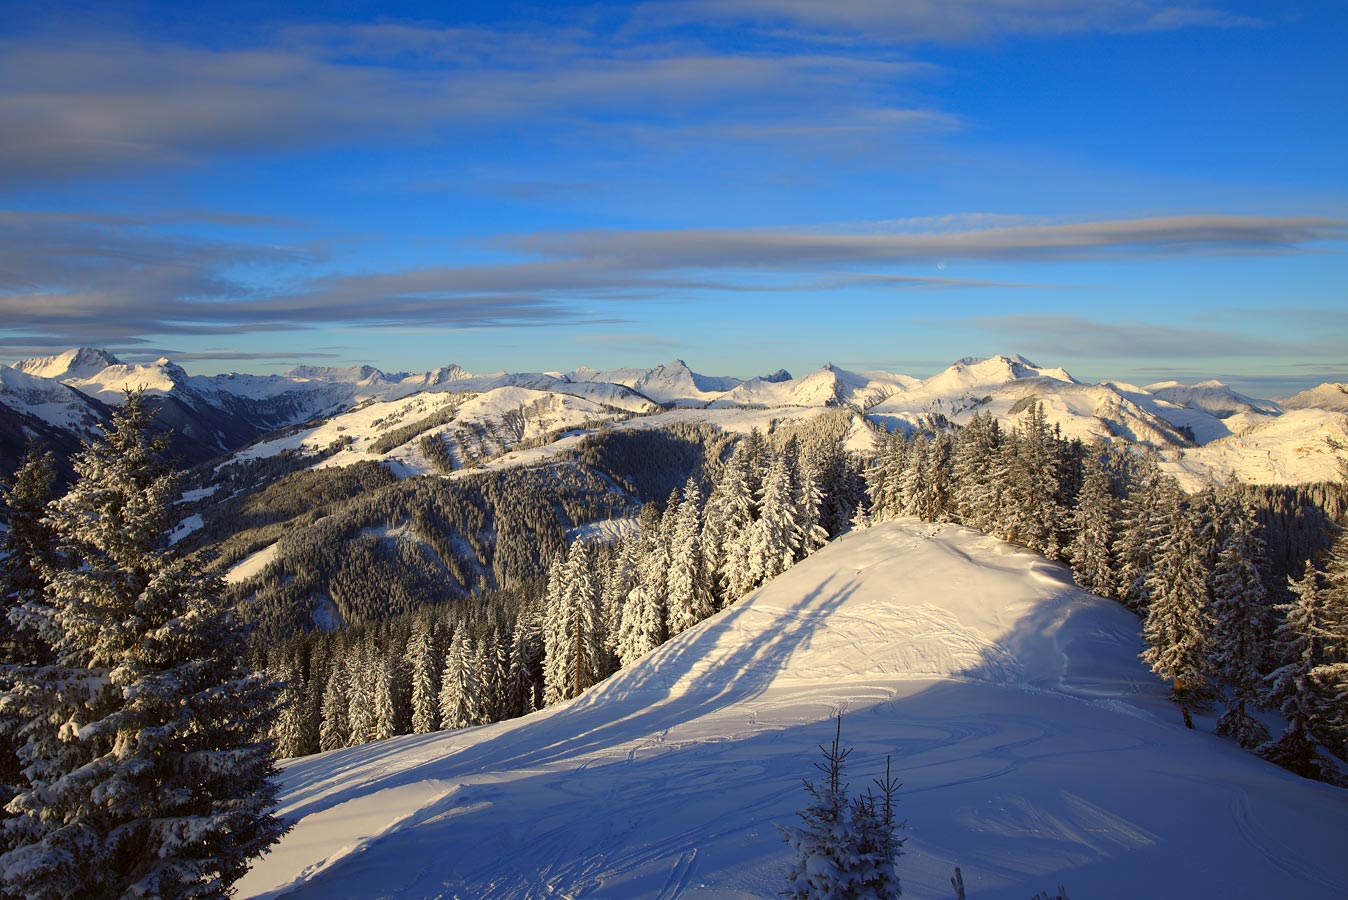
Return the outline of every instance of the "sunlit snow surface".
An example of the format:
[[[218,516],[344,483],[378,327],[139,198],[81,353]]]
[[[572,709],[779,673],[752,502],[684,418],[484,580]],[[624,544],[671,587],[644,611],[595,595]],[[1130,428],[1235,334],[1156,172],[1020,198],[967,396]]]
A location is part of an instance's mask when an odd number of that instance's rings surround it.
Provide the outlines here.
[[[1160,685],[1138,664],[1138,622],[1121,607],[1076,591],[1065,571],[1040,557],[961,528],[905,521],[846,536],[764,588],[568,704],[510,722],[457,732],[407,737],[295,761],[284,769],[284,813],[296,827],[241,883],[239,897],[362,898],[777,898],[790,853],[776,831],[805,800],[800,784],[834,729],[829,717],[842,709],[854,787],[868,783],[892,753],[908,841],[900,865],[905,898],[949,898],[951,869],[961,865],[971,900],[1022,899],[1063,881],[1074,898],[1339,896],[1348,881],[1348,793],[1294,778],[1208,733],[1186,731]]]

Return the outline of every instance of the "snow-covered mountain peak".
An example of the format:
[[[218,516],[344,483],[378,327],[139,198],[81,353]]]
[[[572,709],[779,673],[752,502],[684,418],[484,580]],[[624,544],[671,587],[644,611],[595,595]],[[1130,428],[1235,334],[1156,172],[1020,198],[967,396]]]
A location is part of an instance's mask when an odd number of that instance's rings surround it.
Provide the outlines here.
[[[457,364],[452,363],[445,366],[441,366],[422,375],[408,375],[400,380],[404,383],[414,383],[426,387],[430,387],[473,378],[473,374]]]
[[[1314,408],[1337,412],[1348,412],[1348,384],[1331,383],[1327,382],[1283,400],[1282,405],[1289,408]]]
[[[384,372],[370,365],[339,367],[299,365],[286,372],[285,376],[294,379],[299,379],[334,382],[359,383],[383,378]]]
[[[161,357],[150,365],[164,372],[165,376],[176,382],[180,382],[185,380],[189,377],[186,371],[179,365],[173,362],[167,357]]]
[[[780,380],[757,378],[739,385],[715,402],[717,406],[747,405],[760,406],[833,406],[848,405],[864,409],[874,405],[892,394],[909,389],[916,381],[905,376],[894,376],[887,373],[858,373],[843,369],[830,362],[819,369],[799,378]]]
[[[993,388],[1016,381],[1035,378],[1045,378],[1069,384],[1078,384],[1077,380],[1061,368],[1049,369],[1039,367],[1021,355],[1011,356],[998,355],[984,358],[966,357],[956,362],[942,372],[924,382],[924,388],[931,392],[950,393]]]
[[[164,356],[154,362],[147,364],[115,363],[87,377],[63,379],[66,383],[85,394],[109,403],[120,403],[126,391],[142,390],[149,395],[166,395],[190,379],[182,368]]]
[[[55,356],[25,359],[17,363],[14,368],[29,375],[58,380],[90,378],[110,366],[120,365],[122,361],[106,350],[97,348],[79,347],[69,349]]]
[[[1177,381],[1165,381],[1148,385],[1144,390],[1162,400],[1183,407],[1202,410],[1223,419],[1240,414],[1259,416],[1277,416],[1281,410],[1277,404],[1248,397],[1237,392],[1221,381],[1213,379],[1188,386]]]

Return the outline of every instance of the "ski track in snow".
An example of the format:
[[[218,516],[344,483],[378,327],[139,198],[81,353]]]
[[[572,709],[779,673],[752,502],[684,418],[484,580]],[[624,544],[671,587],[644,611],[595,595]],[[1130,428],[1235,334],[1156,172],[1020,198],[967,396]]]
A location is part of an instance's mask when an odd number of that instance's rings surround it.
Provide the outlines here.
[[[1119,606],[1078,592],[1061,566],[967,530],[903,521],[844,537],[770,584],[572,701],[520,719],[467,730],[399,738],[290,762],[284,772],[283,812],[297,827],[240,885],[239,898],[688,898],[778,897],[790,852],[777,832],[806,801],[800,783],[833,733],[830,717],[842,712],[852,789],[862,790],[892,756],[907,844],[899,865],[906,898],[947,898],[952,868],[961,865],[972,899],[1019,900],[1063,882],[1071,895],[1091,898],[1335,896],[1348,881],[1342,843],[1348,832],[1348,793],[1292,777],[1210,734],[1185,730],[1161,685],[1135,660],[1140,644],[1136,619]]]

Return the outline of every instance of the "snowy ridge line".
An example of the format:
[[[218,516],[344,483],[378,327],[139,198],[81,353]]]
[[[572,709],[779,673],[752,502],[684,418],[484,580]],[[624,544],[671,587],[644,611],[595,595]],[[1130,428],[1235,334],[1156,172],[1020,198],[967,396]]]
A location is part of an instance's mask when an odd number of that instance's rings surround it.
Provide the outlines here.
[[[747,380],[699,375],[679,359],[651,369],[474,375],[453,364],[425,373],[385,373],[368,365],[343,368],[300,366],[283,375],[190,375],[167,358],[130,366],[101,350],[78,348],[0,369],[0,403],[84,438],[107,411],[90,400],[119,404],[126,388],[142,388],[165,403],[165,423],[189,440],[192,461],[238,448],[275,429],[327,416],[331,419],[284,438],[271,438],[243,452],[254,457],[300,446],[315,450],[340,437],[351,437],[359,449],[378,441],[372,422],[397,416],[405,405],[448,393],[488,396],[487,408],[466,410],[460,433],[486,442],[468,454],[474,459],[496,456],[523,439],[590,419],[648,416],[665,408],[693,416],[707,408],[780,411],[844,407],[862,411],[887,428],[910,430],[948,422],[965,425],[976,412],[991,412],[1006,429],[1015,426],[1028,403],[1042,402],[1049,420],[1068,436],[1140,444],[1174,456],[1166,464],[1188,485],[1233,476],[1256,483],[1330,481],[1338,475],[1325,439],[1340,436],[1337,416],[1344,396],[1329,385],[1298,397],[1298,410],[1241,395],[1219,382],[1157,382],[1144,388],[1118,382],[1082,383],[1060,368],[1041,367],[1020,356],[965,358],[927,380],[881,372],[851,372],[830,364],[797,379],[784,372]],[[433,472],[437,467],[411,441],[378,456],[402,477]],[[526,435],[518,434],[517,416],[536,416]],[[327,465],[350,464],[361,452],[328,460]],[[1209,445],[1233,436],[1242,439],[1217,450]],[[525,411],[547,401],[554,409]],[[456,446],[449,455],[462,463]]]

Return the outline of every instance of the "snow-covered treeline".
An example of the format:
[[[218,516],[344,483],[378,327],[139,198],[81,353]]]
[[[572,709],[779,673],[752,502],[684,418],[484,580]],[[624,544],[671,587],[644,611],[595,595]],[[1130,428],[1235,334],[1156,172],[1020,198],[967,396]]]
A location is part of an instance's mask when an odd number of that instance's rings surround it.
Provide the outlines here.
[[[440,604],[375,625],[328,634],[297,635],[270,643],[265,655],[268,668],[286,680],[288,705],[274,732],[282,755],[295,756],[405,733],[464,727],[509,718],[575,695],[773,577],[844,528],[863,488],[857,466],[842,452],[837,421],[779,433],[774,443],[755,431],[741,441],[715,475],[706,502],[695,478],[670,495],[663,511],[651,503],[642,508],[637,532],[616,546],[578,540],[552,556],[547,578],[488,593],[469,604]]]
[[[878,521],[902,515],[969,525],[1068,564],[1082,588],[1123,602],[1141,616],[1147,648],[1142,658],[1172,686],[1187,723],[1190,707],[1220,698],[1226,707],[1217,730],[1301,773],[1332,777],[1318,762],[1317,744],[1342,758],[1348,755],[1348,537],[1340,536],[1329,553],[1328,573],[1322,578],[1313,560],[1302,559],[1287,603],[1275,602],[1289,594],[1267,589],[1267,547],[1253,502],[1257,494],[1234,485],[1187,494],[1159,469],[1154,456],[1065,440],[1047,423],[1038,404],[1030,404],[1021,426],[1007,434],[990,415],[976,415],[963,429],[907,438],[901,432],[890,435],[869,475],[870,517]],[[1288,720],[1287,731],[1274,742],[1251,712],[1260,706],[1280,709]]]

